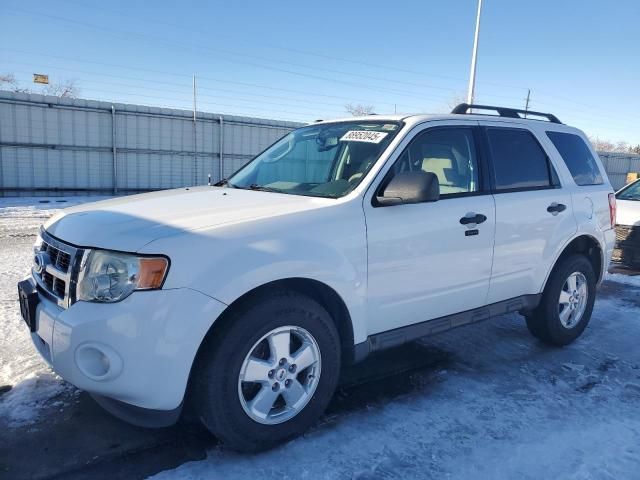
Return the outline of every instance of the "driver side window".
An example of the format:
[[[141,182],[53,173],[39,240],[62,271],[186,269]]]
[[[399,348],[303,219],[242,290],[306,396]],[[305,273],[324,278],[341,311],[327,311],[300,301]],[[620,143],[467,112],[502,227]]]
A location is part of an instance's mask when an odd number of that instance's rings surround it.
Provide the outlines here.
[[[420,170],[433,173],[438,177],[441,198],[451,196],[459,196],[479,191],[479,182],[477,157],[472,129],[463,127],[430,128],[418,135],[410,144],[392,167],[393,175],[405,171],[415,171]]]

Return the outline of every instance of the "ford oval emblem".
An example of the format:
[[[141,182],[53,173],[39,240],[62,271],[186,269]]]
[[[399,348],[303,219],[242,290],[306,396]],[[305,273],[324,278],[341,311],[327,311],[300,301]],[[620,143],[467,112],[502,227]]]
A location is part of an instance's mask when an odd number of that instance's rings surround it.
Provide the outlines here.
[[[46,252],[38,252],[34,258],[34,269],[36,273],[41,274],[46,268],[46,267],[50,262],[50,258]]]

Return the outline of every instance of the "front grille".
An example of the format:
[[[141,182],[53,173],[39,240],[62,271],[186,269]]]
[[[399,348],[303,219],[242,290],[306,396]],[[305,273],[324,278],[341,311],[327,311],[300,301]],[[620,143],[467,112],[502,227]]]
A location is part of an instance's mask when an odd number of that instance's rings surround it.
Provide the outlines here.
[[[54,289],[53,284],[54,286],[55,277],[54,279],[53,275],[46,271],[41,273],[41,277],[44,283],[44,284],[47,288],[47,290],[52,292]]]
[[[46,252],[49,256],[52,265],[53,265],[61,271],[67,273],[70,265],[71,255],[68,253],[47,243],[48,242],[43,241],[41,251]]]
[[[635,269],[640,269],[640,227],[634,226],[618,225],[615,227],[616,237],[616,242],[612,257],[612,261]]]
[[[623,242],[627,240],[631,236],[634,229],[633,227],[624,225],[616,225],[615,229],[616,237],[616,241],[619,242]]]
[[[70,306],[75,300],[75,285],[77,278],[77,271],[74,270],[74,266],[83,253],[80,249],[56,239],[42,229],[41,232],[42,242],[39,248],[35,251],[34,264],[32,274],[40,291],[63,308]]]

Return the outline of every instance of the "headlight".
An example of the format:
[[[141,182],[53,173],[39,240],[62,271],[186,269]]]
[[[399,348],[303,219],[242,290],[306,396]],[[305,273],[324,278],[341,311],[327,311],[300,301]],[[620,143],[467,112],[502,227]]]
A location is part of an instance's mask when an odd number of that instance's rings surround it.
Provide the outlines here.
[[[122,300],[136,290],[144,290],[157,289],[161,287],[169,266],[167,257],[142,257],[134,255],[98,250],[91,250],[81,267],[77,292],[78,300],[98,302],[116,302]]]

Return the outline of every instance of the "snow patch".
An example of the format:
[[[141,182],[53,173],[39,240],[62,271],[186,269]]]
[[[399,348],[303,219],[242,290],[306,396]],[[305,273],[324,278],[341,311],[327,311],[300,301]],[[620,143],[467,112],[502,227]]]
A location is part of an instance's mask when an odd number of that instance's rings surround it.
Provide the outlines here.
[[[71,389],[71,386],[63,382],[61,378],[51,372],[31,372],[8,392],[0,396],[0,417],[7,421],[8,427],[18,427],[32,424],[37,421],[43,409],[48,406],[62,406],[64,402],[53,400],[64,392]]]
[[[620,283],[637,287],[640,287],[640,274],[636,275],[630,275],[618,273],[608,273],[608,271],[605,275],[604,280]]]
[[[88,196],[76,197],[0,197],[0,387],[13,387],[9,391],[0,395],[0,421],[12,427],[33,424],[45,407],[54,406],[52,398],[58,397],[71,387],[53,374],[34,347],[27,327],[20,316],[17,295],[16,284],[28,274],[33,260],[32,246],[40,226],[46,219],[66,208],[83,203],[101,200],[106,197]]]

